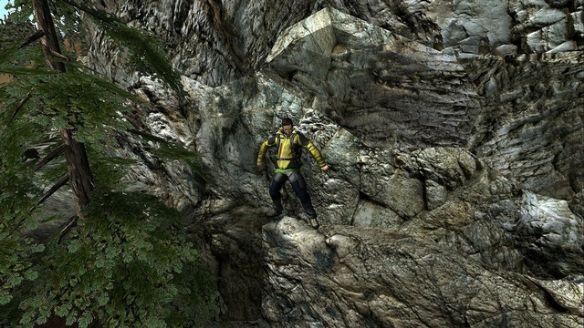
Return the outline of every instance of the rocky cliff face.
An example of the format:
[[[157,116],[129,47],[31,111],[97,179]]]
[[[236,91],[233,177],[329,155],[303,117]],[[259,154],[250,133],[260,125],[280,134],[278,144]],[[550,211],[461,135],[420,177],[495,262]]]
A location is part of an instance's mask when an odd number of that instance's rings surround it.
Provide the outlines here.
[[[135,148],[129,154],[146,160],[129,178],[135,186],[156,194],[190,215],[205,228],[204,248],[209,262],[219,276],[226,323],[291,327],[439,327],[458,326],[581,327],[584,323],[583,301],[584,297],[584,123],[583,1],[492,0],[488,1],[405,1],[390,0],[268,1],[198,0],[190,1],[125,2],[124,6],[106,1],[99,4],[134,25],[151,30],[168,44],[175,67],[182,72],[182,82],[190,98],[186,117],[181,116],[175,96],[155,79],[125,70],[123,52],[115,50],[100,31],[92,31],[91,63],[99,69],[150,100],[156,107],[141,116],[145,129],[161,137],[178,141],[201,155],[204,169],[213,178],[205,184],[195,178],[189,168],[173,163],[156,162]],[[288,216],[272,223],[263,214],[271,205],[267,189],[272,173],[258,176],[254,172],[258,144],[278,127],[280,117],[288,116],[316,143],[333,170],[322,174],[307,156],[303,169],[322,227],[316,230],[295,217],[301,208],[287,185],[284,192]]]

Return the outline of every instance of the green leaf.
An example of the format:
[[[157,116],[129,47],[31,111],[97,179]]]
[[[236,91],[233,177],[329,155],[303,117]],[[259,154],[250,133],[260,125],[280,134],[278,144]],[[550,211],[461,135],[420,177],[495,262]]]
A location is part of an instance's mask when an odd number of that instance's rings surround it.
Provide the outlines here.
[[[150,317],[150,319],[149,317],[145,323],[145,326],[149,328],[163,328],[167,327],[166,323],[158,318]]]
[[[77,240],[72,240],[69,244],[67,248],[69,253],[75,253],[80,249],[81,245],[79,241]]]
[[[16,309],[14,323],[31,328],[37,319],[41,322],[52,314],[66,318],[69,325],[87,326],[96,321],[117,326],[186,327],[193,326],[215,306],[212,274],[203,274],[185,228],[186,218],[151,194],[129,190],[125,178],[134,165],[143,163],[141,159],[126,158],[119,144],[124,142],[149,144],[151,152],[163,159],[174,159],[189,163],[197,163],[197,155],[181,146],[144,133],[127,134],[132,127],[125,116],[140,99],[76,62],[67,62],[67,73],[48,72],[39,46],[31,46],[8,55],[0,70],[10,70],[15,77],[0,88],[0,251],[7,254],[0,258],[0,277],[8,277],[0,289],[0,302]],[[58,232],[44,245],[25,238],[21,231],[35,228],[35,224],[44,220],[63,219],[59,215],[49,216],[46,207],[41,206],[35,211],[28,213],[43,193],[45,187],[67,172],[66,159],[60,156],[38,172],[34,172],[34,159],[23,165],[23,151],[37,149],[41,158],[59,145],[60,141],[55,129],[59,127],[74,127],[77,140],[85,143],[91,168],[95,175],[96,185],[89,205],[83,209],[86,220],[80,220],[62,243],[57,243]],[[140,56],[138,66],[142,65],[157,76],[165,79],[170,84],[179,82],[165,62],[164,53],[151,35],[141,31],[128,30],[114,18],[109,26],[116,40],[135,44],[126,46]],[[32,95],[15,117],[11,111],[29,91]],[[52,3],[52,9],[60,8],[55,18],[61,17],[64,5]],[[61,23],[56,23],[58,29],[63,28]],[[141,51],[154,53],[145,56]]]
[[[8,304],[12,300],[12,296],[7,292],[3,290],[0,290],[0,305],[4,305]]]
[[[84,312],[78,322],[80,328],[85,328],[89,326],[93,320],[93,317],[91,313],[89,312]]]
[[[7,285],[11,288],[13,288],[20,285],[22,283],[23,279],[23,277],[17,274],[10,275],[7,281]]]
[[[102,294],[98,297],[97,301],[99,306],[105,306],[109,301],[109,296],[108,298],[107,294]]]
[[[63,304],[59,306],[55,307],[55,314],[60,317],[64,318],[68,315],[71,308],[71,304],[67,303],[68,304]]]
[[[75,321],[76,323],[77,312],[75,311],[71,311],[67,316],[66,320],[66,324],[67,326],[71,326]]]
[[[38,272],[31,269],[29,269],[24,273],[24,277],[26,280],[33,281],[38,278]]]
[[[36,244],[31,247],[31,252],[36,253],[40,253],[44,251],[45,249],[45,245],[41,244]]]

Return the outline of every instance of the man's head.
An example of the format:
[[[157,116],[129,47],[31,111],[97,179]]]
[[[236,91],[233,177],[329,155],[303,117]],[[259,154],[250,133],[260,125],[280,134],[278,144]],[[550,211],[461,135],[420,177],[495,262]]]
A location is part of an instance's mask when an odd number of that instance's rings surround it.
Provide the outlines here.
[[[282,124],[281,122],[283,132],[287,135],[289,135],[292,133],[293,127],[293,123],[291,119],[287,117],[286,117],[282,119]]]

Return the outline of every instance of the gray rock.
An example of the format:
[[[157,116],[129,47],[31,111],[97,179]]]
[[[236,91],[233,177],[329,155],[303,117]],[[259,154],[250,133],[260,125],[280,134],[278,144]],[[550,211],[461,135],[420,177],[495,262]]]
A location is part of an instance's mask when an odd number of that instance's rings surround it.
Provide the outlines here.
[[[91,27],[90,63],[155,105],[139,117],[145,131],[180,144],[200,154],[202,170],[211,178],[202,184],[192,169],[179,162],[165,162],[143,150],[137,139],[128,140],[121,151],[142,162],[126,177],[132,189],[155,193],[172,206],[183,209],[201,229],[200,246],[212,270],[220,277],[224,326],[330,326],[341,327],[406,326],[456,326],[581,327],[583,316],[577,305],[581,303],[582,239],[573,235],[582,229],[584,174],[582,102],[582,52],[560,46],[580,41],[582,2],[530,0],[488,1],[300,1],[274,3],[267,1],[234,1],[170,2],[166,0],[144,4],[104,2],[99,4],[129,23],[152,31],[167,44],[190,101],[181,109],[173,92],[156,79],[130,71],[124,63],[124,52],[114,48],[101,31]],[[322,227],[317,231],[293,217],[302,210],[289,184],[282,189],[288,217],[269,224],[264,212],[272,206],[268,192],[273,165],[269,151],[266,174],[255,175],[255,159],[260,142],[274,132],[283,116],[292,117],[298,128],[317,145],[332,169],[324,175],[305,151],[302,170]]]
[[[552,275],[562,275],[579,273],[580,269],[584,264],[584,237],[582,233],[584,226],[584,219],[578,216],[571,211],[566,201],[543,196],[526,191],[523,196],[523,202],[521,210],[521,219],[516,232],[526,237],[522,240],[526,249],[539,255],[542,263],[548,261],[552,263],[549,267],[541,269],[547,271]]]
[[[531,51],[536,52],[543,52],[547,50],[546,47],[545,41],[543,38],[542,31],[538,30],[527,35],[526,41]]]
[[[222,320],[239,322],[248,321],[257,321],[261,316],[261,293],[264,275],[262,258],[263,254],[261,236],[262,225],[269,222],[255,207],[239,206],[230,209],[221,214],[210,217],[198,231],[204,231],[201,237],[206,236],[210,241],[208,246],[203,246],[203,256],[208,256],[207,261],[215,271],[216,276],[219,281],[218,289],[222,296]]]
[[[530,25],[542,26],[551,25],[564,19],[566,14],[561,10],[557,9],[550,9],[544,8],[546,9],[541,9],[532,15],[529,20]]]
[[[399,215],[390,209],[386,207],[367,200],[360,200],[353,216],[353,226],[389,229],[394,229],[402,223],[403,221]]]
[[[428,210],[432,210],[442,205],[446,201],[448,194],[446,188],[438,183],[432,180],[426,180],[425,187],[426,202]]]
[[[268,262],[268,290],[263,299],[263,313],[271,324],[282,327],[319,326],[329,323],[344,327],[401,325],[456,326],[467,324],[482,327],[512,322],[517,326],[524,326],[529,322],[537,322],[542,325],[576,327],[584,322],[577,312],[560,315],[546,300],[546,295],[539,293],[539,287],[529,283],[530,276],[487,272],[470,258],[462,257],[452,252],[444,252],[417,238],[383,231],[352,227],[331,227],[318,232],[291,218],[285,218],[279,223],[264,226],[264,245]],[[579,302],[578,284],[565,285],[575,292],[563,294],[561,302],[570,309]]]
[[[402,217],[412,217],[424,210],[423,186],[422,182],[417,179],[408,177],[406,173],[402,171],[397,171],[389,177],[363,176],[361,177],[363,191],[368,197],[380,203],[394,211]]]
[[[404,155],[400,158],[404,163],[405,167],[416,175],[425,177],[426,179],[430,179],[443,184],[452,189],[463,184],[474,175],[477,169],[476,161],[472,155],[460,148],[432,147],[414,151],[409,155]]]
[[[577,45],[575,41],[567,41],[563,43],[548,51],[546,52],[549,53],[557,53],[569,51],[573,51],[577,49]]]
[[[584,36],[584,11],[580,11],[572,13],[571,14],[571,19],[573,22],[574,32],[578,35],[576,36],[580,37]]]
[[[517,54],[517,50],[518,50],[516,45],[509,44],[505,44],[505,45],[498,46],[495,50],[495,53],[498,55],[503,57],[508,56],[516,56]]]
[[[344,179],[339,178],[329,177],[322,185],[320,191],[315,188],[311,188],[311,194],[315,196],[313,202],[317,207],[321,207],[319,217],[319,223],[324,224],[342,224],[347,225],[351,224],[351,219],[359,200],[359,190]],[[313,182],[310,186],[314,186]]]
[[[582,301],[584,298],[584,282],[582,282],[582,276],[576,276],[569,280],[542,280],[531,278],[532,281],[539,286],[561,307],[568,312],[581,316],[584,316],[584,309],[582,306]]]
[[[312,93],[328,97],[330,106],[327,110],[335,121],[357,136],[376,146],[387,145],[395,141],[425,143],[463,143],[463,136],[453,130],[470,131],[470,122],[473,116],[473,92],[459,83],[461,66],[455,63],[455,57],[440,53],[433,49],[332,9],[322,11],[314,16],[289,28],[276,43],[268,59],[273,69],[284,78],[290,78]],[[312,54],[318,51],[318,56],[331,57],[330,65],[322,64],[314,67],[290,68],[298,63],[312,62],[306,56],[308,50]],[[315,24],[319,35],[307,34],[306,25]],[[326,39],[326,47],[317,46],[313,39]],[[422,76],[436,83],[418,82]],[[422,97],[411,91],[416,88],[422,90]],[[296,71],[302,72],[302,79],[295,78]],[[431,123],[443,120],[446,124],[438,125]],[[323,70],[330,72],[323,81]],[[328,46],[332,44],[336,44],[334,53]],[[329,31],[326,37],[323,31]],[[363,111],[364,107],[371,110]]]
[[[513,178],[525,184],[525,188],[538,193],[559,198],[568,199],[582,188],[575,182],[580,180],[577,167],[584,163],[584,154],[576,145],[584,136],[583,122],[578,114],[583,103],[573,96],[584,93],[584,85],[574,82],[579,71],[571,69],[579,59],[572,60],[566,56],[561,61],[555,62],[546,59],[539,62],[529,58],[519,68],[500,62],[491,62],[492,71],[483,77],[481,84],[485,84],[493,78],[498,81],[499,89],[492,97],[484,98],[483,109],[492,113],[483,116],[477,132],[484,128],[484,138],[479,132],[474,142],[475,154],[485,163],[506,175],[512,173]],[[535,79],[531,74],[535,71],[550,75],[550,80]],[[555,96],[544,96],[548,91]],[[541,102],[546,105],[537,105]]]
[[[539,234],[541,237],[536,241],[537,243],[550,248],[560,247],[566,251],[581,252],[584,240],[581,232],[584,227],[584,221],[571,212],[566,201],[542,196],[529,192],[525,192],[523,198],[522,218],[521,225],[533,234]]]
[[[507,10],[507,6],[506,2],[498,0],[491,0],[487,1],[458,1],[454,3],[446,1],[436,1],[431,4],[428,9],[428,14],[436,19],[437,23],[442,28],[442,36],[446,45],[455,45],[468,37],[473,37],[479,39],[484,38],[488,40],[487,43],[491,46],[509,41],[511,25],[511,18]]]
[[[326,157],[329,164],[335,167],[336,171],[343,174],[343,177],[355,185],[359,185],[359,173],[357,164],[359,161],[359,140],[352,135],[348,130],[341,128],[336,132],[328,142],[323,150],[323,153]]]

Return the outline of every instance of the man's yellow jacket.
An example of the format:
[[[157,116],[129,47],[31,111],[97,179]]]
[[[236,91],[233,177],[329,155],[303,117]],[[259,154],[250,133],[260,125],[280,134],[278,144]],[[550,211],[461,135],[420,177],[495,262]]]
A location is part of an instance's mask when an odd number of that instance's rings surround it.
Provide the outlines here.
[[[325,166],[326,164],[320,152],[313,142],[306,137],[299,131],[294,128],[290,136],[286,136],[280,127],[277,132],[262,142],[260,146],[257,158],[257,165],[263,165],[265,155],[268,149],[269,148],[278,145],[276,162],[277,170],[282,170],[299,169],[302,164],[301,161],[301,155],[303,147],[307,149],[321,168]]]

